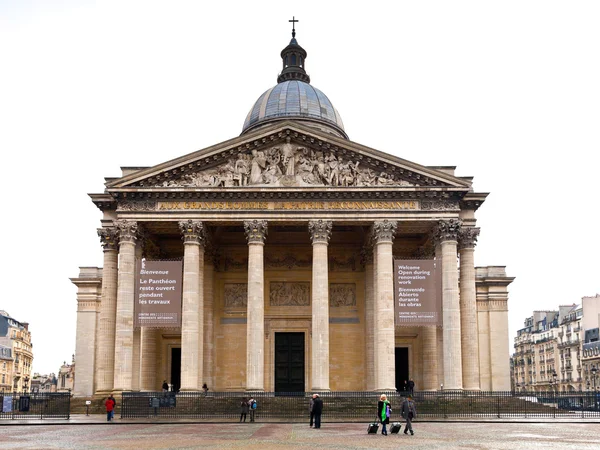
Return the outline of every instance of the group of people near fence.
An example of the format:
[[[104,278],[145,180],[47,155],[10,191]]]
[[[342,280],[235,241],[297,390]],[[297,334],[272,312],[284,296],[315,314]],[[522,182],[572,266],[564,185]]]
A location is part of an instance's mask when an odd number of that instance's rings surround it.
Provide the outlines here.
[[[249,413],[250,417],[250,422],[255,422],[255,413],[258,405],[256,401],[255,401],[253,397],[248,398],[244,397],[241,402],[240,409],[241,414],[240,415],[240,422],[246,422],[247,416]]]
[[[401,405],[401,416],[405,421],[405,425],[404,434],[408,434],[415,435],[412,426],[412,420],[417,417],[416,407],[412,395],[408,395]],[[382,429],[381,433],[386,436],[388,435],[387,426],[389,424],[392,411],[391,405],[385,394],[382,394],[378,403],[377,417],[382,425]]]

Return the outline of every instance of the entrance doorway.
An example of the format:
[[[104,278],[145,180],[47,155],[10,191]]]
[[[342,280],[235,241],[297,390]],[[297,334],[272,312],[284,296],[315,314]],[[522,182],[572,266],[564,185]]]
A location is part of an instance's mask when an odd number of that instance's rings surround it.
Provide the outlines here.
[[[408,383],[409,377],[409,353],[407,347],[395,347],[395,365],[396,387],[397,391],[404,391],[404,383],[405,379]]]
[[[181,378],[181,348],[171,348],[171,377],[170,381],[172,385],[172,389],[174,392],[178,392],[180,388]]]
[[[304,375],[305,371],[304,362],[305,358],[304,345],[304,332],[297,333],[275,333],[275,392],[304,392],[305,388],[305,379]]]

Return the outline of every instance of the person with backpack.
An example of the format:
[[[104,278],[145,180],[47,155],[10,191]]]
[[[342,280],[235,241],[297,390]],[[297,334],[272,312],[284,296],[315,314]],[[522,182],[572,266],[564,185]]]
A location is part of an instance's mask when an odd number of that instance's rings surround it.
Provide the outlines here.
[[[401,412],[402,417],[406,420],[406,424],[404,434],[408,434],[409,430],[411,435],[415,435],[412,426],[412,420],[417,416],[415,404],[413,400],[412,395],[408,395],[407,399],[406,399],[402,405]]]
[[[251,397],[248,403],[249,407],[250,418],[250,422],[255,422],[255,412],[257,408],[257,402]]]
[[[391,411],[392,411],[390,403],[387,399],[387,396],[384,394],[382,394],[378,403],[378,418],[382,424],[382,435],[388,435],[387,430],[387,424],[389,424]]]
[[[240,424],[242,421],[246,422],[247,415],[249,411],[249,404],[248,399],[244,397],[241,402],[240,407],[240,413],[241,411],[240,420]]]

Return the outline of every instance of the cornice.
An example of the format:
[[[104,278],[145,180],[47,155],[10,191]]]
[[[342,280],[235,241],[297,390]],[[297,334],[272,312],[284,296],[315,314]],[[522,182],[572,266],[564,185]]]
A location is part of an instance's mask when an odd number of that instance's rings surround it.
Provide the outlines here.
[[[461,209],[466,210],[471,210],[476,211],[483,203],[489,194],[490,193],[484,193],[468,192],[461,200],[460,205]]]

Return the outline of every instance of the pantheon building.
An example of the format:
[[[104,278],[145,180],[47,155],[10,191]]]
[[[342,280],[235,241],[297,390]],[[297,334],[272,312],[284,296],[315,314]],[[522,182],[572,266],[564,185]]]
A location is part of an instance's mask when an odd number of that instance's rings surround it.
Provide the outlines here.
[[[299,45],[293,32],[291,42],[281,51],[282,67],[275,86],[264,92],[250,109],[239,136],[152,167],[124,167],[120,178],[106,178],[104,192],[89,195],[103,215],[98,233],[104,257],[103,268],[81,267],[79,276],[70,280],[78,287],[75,396],[91,396],[110,392],[159,390],[165,379],[175,390],[200,391],[205,382],[211,391],[301,392],[306,391],[366,391],[402,389],[405,380],[413,379],[417,390],[510,390],[507,306],[509,278],[503,266],[474,267],[474,253],[479,232],[475,214],[488,195],[473,191],[471,177],[456,176],[453,167],[420,165],[349,140],[338,112],[325,94],[313,86],[305,70],[306,51]],[[134,319],[138,266],[140,261],[182,261],[179,324],[167,326],[140,326]],[[434,260],[440,271],[438,324],[399,324],[395,319],[394,260]]]

